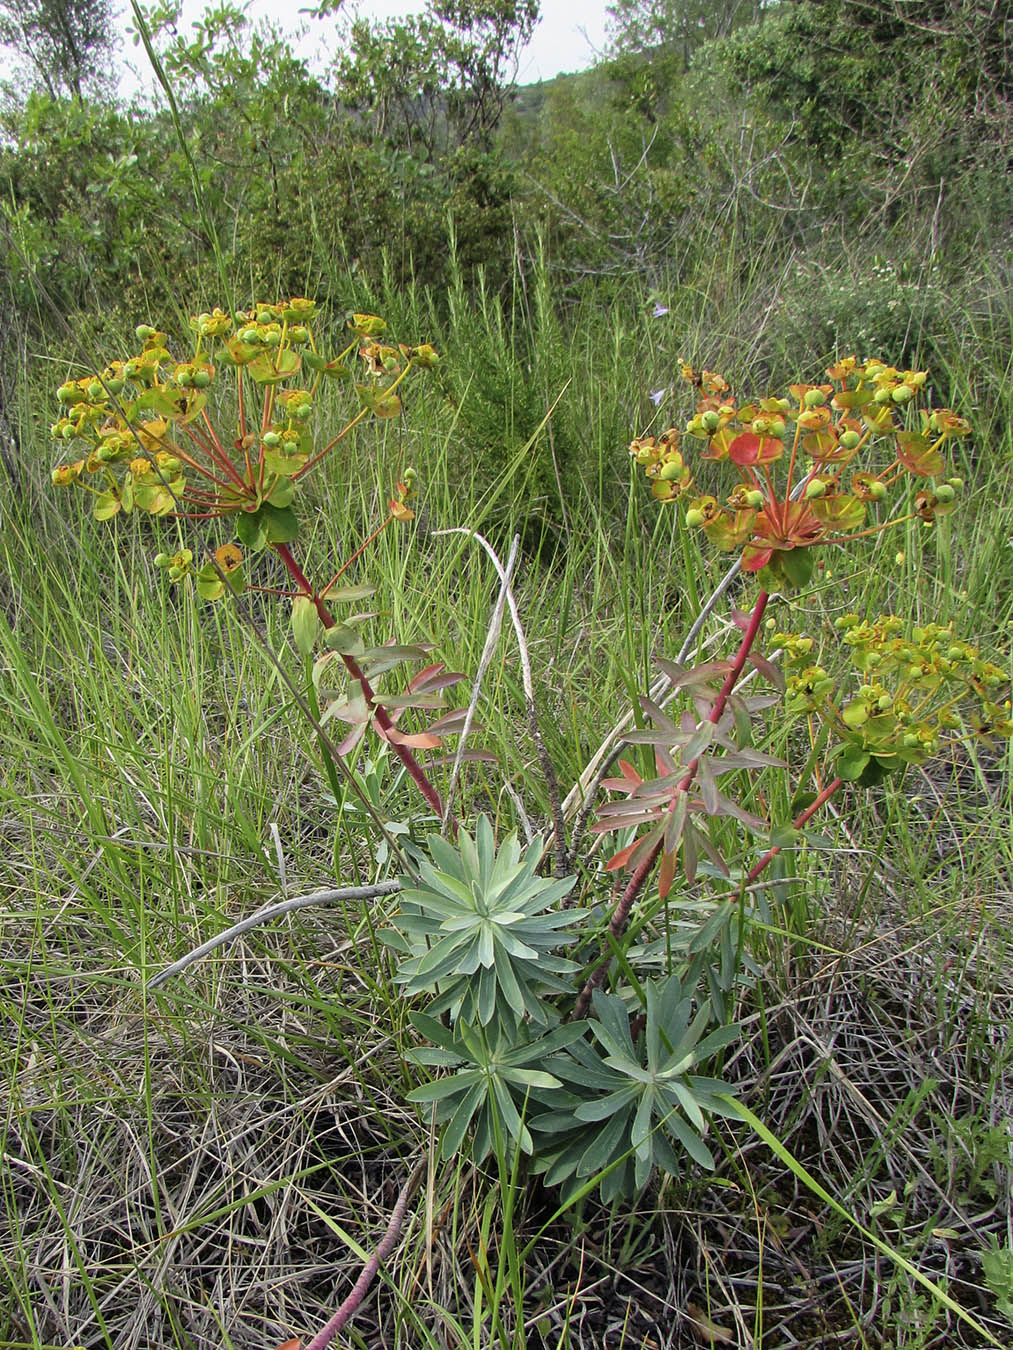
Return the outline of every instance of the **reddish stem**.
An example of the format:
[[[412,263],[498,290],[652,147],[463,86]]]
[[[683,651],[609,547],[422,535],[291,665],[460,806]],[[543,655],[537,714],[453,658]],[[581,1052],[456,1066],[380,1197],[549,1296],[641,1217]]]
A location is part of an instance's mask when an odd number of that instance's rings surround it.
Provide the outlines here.
[[[324,597],[334,587],[340,578],[352,563],[364,552],[367,547],[377,539],[382,532],[386,529],[393,517],[389,515],[377,528],[343,564],[328,583],[323,592]]]
[[[314,590],[293,556],[287,543],[277,543],[272,546],[297,584],[300,594],[312,600],[318,616],[325,628],[335,627],[336,621],[322,599]],[[385,738],[401,761],[425,799],[442,820],[443,805],[439,794],[408,747],[385,734]],[[351,676],[358,682],[366,702],[378,727],[386,734],[396,729],[387,711],[378,701],[370,683],[353,657],[342,653],[342,658]],[[456,834],[457,822],[451,817],[450,823]]]
[[[815,799],[792,823],[792,827],[797,830],[803,827],[809,820],[841,786],[844,780],[836,776],[818,795]],[[780,846],[772,846],[747,875],[747,882],[754,882],[770,863],[781,851]]]
[[[400,1193],[384,1236],[376,1251],[365,1264],[351,1292],[328,1323],[308,1343],[305,1350],[325,1350],[344,1327],[363,1301],[381,1264],[392,1252],[404,1220],[412,1190],[422,1176],[426,1164],[424,1159],[416,1167]]]
[[[749,653],[755,641],[769,598],[767,591],[761,591],[757,597],[736,656],[709,714],[708,721],[716,725],[723,714],[729,698],[740,676]],[[615,908],[608,930],[614,939],[619,939],[625,930],[632,907],[644,885],[662,848],[664,831],[646,859],[635,870]],[[579,1019],[586,1015],[594,990],[604,984],[611,958],[606,955],[589,976],[575,1006],[574,1018]],[[679,794],[688,791],[698,770],[700,759],[699,755],[691,761],[673,794],[670,810],[673,810]]]

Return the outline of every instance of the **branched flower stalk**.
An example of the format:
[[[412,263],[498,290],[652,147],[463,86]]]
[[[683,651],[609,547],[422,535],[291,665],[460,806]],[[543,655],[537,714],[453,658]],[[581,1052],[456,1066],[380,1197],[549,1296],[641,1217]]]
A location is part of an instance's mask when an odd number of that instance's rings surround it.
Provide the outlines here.
[[[301,527],[292,505],[298,484],[367,417],[390,418],[401,414],[400,387],[412,371],[433,369],[439,359],[432,347],[384,343],[386,321],[372,314],[353,314],[351,342],[332,360],[319,352],[312,325],[318,309],[311,299],[293,298],[230,315],[219,309],[192,317],[193,351],[180,361],[169,352],[167,334],[143,323],[136,328],[140,352],[126,360],[112,360],[101,372],[66,381],[56,392],[63,411],[51,432],[62,443],[85,446],[85,455],[54,467],[51,480],[58,487],[78,486],[93,498],[93,514],[103,521],[134,510],[161,517],[229,521],[238,542],[224,542],[202,566],[188,547],[156,555],[155,563],[175,585],[192,576],[205,601],[255,588],[291,601],[298,645],[307,653],[315,641],[317,620],[325,632],[339,628],[328,600],[342,574],[392,521],[410,521],[415,472],[407,468],[382,522],[353,553],[321,592],[314,588],[291,550]],[[389,744],[429,806],[442,817],[442,799],[374,688],[353,647],[345,642],[339,652],[379,735]],[[309,427],[323,382],[351,384],[359,407],[321,449],[316,447]],[[249,585],[245,575],[247,556],[268,548],[278,556],[296,585],[292,591]],[[208,401],[225,371],[235,376],[236,422],[233,435],[222,430],[220,408]],[[315,613],[313,630],[302,621],[307,603]],[[350,360],[357,354],[363,371],[357,380]],[[254,408],[250,391],[262,393],[259,410]]]
[[[669,732],[635,733],[626,739],[654,744],[660,777],[646,783],[631,765],[622,763],[623,778],[603,784],[626,793],[628,804],[603,807],[598,831],[647,824],[648,831],[613,856],[608,867],[633,869],[608,924],[610,946],[623,935],[633,906],[661,858],[659,893],[664,900],[672,883],[679,847],[694,842],[687,814],[693,809],[748,818],[708,785],[702,803],[690,804],[686,794],[700,771],[702,754],[697,750],[673,784],[675,761],[666,746],[708,746],[698,735],[708,724],[717,729],[747,660],[783,685],[783,679],[753,648],[770,592],[802,589],[812,578],[816,546],[843,545],[915,517],[927,526],[953,510],[961,479],[946,478],[942,449],[948,440],[970,434],[970,425],[947,408],[917,408],[928,374],[848,357],[827,369],[828,383],[791,385],[787,397],[769,397],[740,405],[722,376],[683,365],[682,374],[700,394],[696,412],[684,430],[634,439],[629,452],[648,477],[656,500],[685,507],[685,527],[702,529],[711,544],[738,554],[743,572],[756,575],[761,587],[738,651],[703,723],[687,714],[682,732],[648,699],[644,709]],[[831,699],[832,682],[809,655],[813,640],[779,635],[796,665],[807,666],[789,683],[789,710],[821,714],[837,737],[830,779],[792,824],[798,830],[849,780],[871,786],[897,767],[918,762],[939,747],[939,727],[956,726],[954,705],[969,692],[981,698],[978,725],[1009,734],[1009,704],[997,706],[994,693],[1003,676],[947,630],[918,629],[909,641],[898,638],[894,619],[869,627],[852,615],[840,623],[866,681],[845,707]],[[729,463],[740,480],[723,503],[713,495],[691,497],[695,475],[681,448],[683,436],[707,442],[702,459]],[[923,481],[909,512],[867,525],[868,509],[882,502],[905,473]],[[595,989],[604,983],[611,961],[607,953],[587,978],[573,1012],[576,1019],[587,1015]],[[710,671],[688,672],[661,662],[667,673],[700,696]],[[781,849],[773,845],[747,873],[747,882],[755,881]],[[945,692],[928,715],[933,694],[944,685]],[[779,483],[774,472],[785,458],[788,465]],[[867,460],[864,468],[850,472],[859,455]],[[726,772],[734,753],[715,772]],[[882,682],[892,672],[894,688]],[[870,463],[874,450],[882,468]]]

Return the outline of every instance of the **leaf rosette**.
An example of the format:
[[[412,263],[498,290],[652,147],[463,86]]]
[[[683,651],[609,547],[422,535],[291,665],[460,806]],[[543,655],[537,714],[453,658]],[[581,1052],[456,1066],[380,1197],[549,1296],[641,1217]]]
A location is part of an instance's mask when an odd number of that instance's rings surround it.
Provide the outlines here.
[[[456,846],[434,835],[427,840],[433,862],[422,862],[419,882],[404,878],[400,909],[382,940],[405,957],[395,977],[408,994],[434,993],[436,997],[428,1011],[431,1016],[447,1012],[453,1021],[488,1027],[495,1022],[514,1030],[525,1016],[544,1026],[558,1016],[543,994],[570,991],[577,964],[557,954],[560,947],[575,942],[575,934],[566,931],[585,916],[582,910],[555,908],[574,887],[576,876],[553,880],[535,874],[544,852],[539,839],[522,851],[514,833],[506,838],[497,852],[489,819],[480,815],[474,839],[461,828]]]

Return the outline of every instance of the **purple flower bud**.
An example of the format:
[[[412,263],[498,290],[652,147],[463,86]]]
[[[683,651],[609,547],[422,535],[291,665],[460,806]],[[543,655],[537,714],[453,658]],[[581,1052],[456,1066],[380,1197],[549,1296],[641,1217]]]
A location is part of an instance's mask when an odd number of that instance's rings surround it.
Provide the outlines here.
[[[650,393],[649,398],[656,407],[659,406],[666,395],[669,391],[667,388],[661,388]]]
[[[659,318],[669,314],[669,308],[659,302],[655,306],[652,315],[653,318]]]

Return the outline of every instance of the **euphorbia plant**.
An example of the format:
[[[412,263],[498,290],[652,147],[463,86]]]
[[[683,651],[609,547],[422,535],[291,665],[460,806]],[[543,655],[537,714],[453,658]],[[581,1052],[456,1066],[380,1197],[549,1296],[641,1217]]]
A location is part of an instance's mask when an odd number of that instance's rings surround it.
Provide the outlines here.
[[[777,634],[789,676],[757,649],[771,595],[804,589],[814,573],[816,548],[845,545],[912,517],[929,525],[953,508],[960,481],[947,475],[942,450],[970,427],[949,409],[921,408],[928,376],[850,357],[827,370],[828,383],[791,385],[786,395],[739,404],[720,375],[683,370],[701,396],[687,429],[635,440],[630,450],[660,500],[685,509],[684,525],[738,558],[760,585],[750,611],[732,614],[740,632],[735,656],[692,667],[661,661],[669,686],[691,705],[675,715],[657,699],[641,700],[649,725],[624,739],[651,747],[656,774],[648,779],[627,761],[605,786],[624,795],[600,809],[597,832],[633,831],[606,867],[632,873],[615,900],[601,957],[580,952],[587,911],[556,908],[575,880],[540,877],[541,840],[522,851],[511,837],[497,849],[488,820],[453,844],[432,836],[433,865],[401,880],[405,898],[384,939],[402,958],[397,977],[408,993],[434,996],[411,1023],[431,1047],[414,1050],[415,1061],[450,1072],[411,1093],[444,1123],[443,1157],[470,1141],[475,1160],[516,1147],[531,1156],[533,1169],[574,1197],[596,1182],[607,1200],[634,1193],[657,1168],[675,1174],[688,1157],[712,1165],[704,1139],[711,1115],[732,1112],[721,1082],[695,1072],[737,1033],[727,1024],[744,930],[735,900],[846,780],[872,786],[894,770],[920,764],[950,737],[1013,733],[1002,672],[945,626],[846,616],[837,626],[853,668],[847,675],[807,635]],[[231,317],[219,311],[196,317],[194,355],[178,362],[169,355],[165,334],[142,325],[139,355],[62,386],[57,438],[86,446],[87,454],[54,470],[54,482],[87,488],[100,518],[138,509],[156,515],[226,520],[232,536],[199,568],[189,548],[155,559],[173,582],[192,575],[208,600],[245,587],[246,555],[271,548],[287,568],[297,643],[307,655],[324,635],[315,681],[342,663],[357,687],[330,710],[350,724],[349,747],[368,723],[394,748],[432,809],[443,806],[413,753],[463,724],[457,713],[412,736],[394,726],[403,706],[433,707],[456,676],[430,665],[385,709],[370,680],[414,649],[364,648],[353,622],[335,623],[329,605],[365,592],[338,586],[347,562],[323,588],[313,589],[291,549],[300,527],[292,504],[302,478],[366,416],[394,416],[404,379],[437,361],[432,348],[385,345],[382,319],[354,314],[351,343],[331,361],[315,347],[312,302],[292,300]],[[781,698],[812,727],[812,745],[792,824],[776,832],[757,863],[732,870],[718,849],[712,822],[722,816],[765,831],[763,819],[734,798],[726,780],[781,764],[751,744],[748,724]],[[659,948],[630,943],[630,920],[655,880],[654,913],[670,904],[679,861],[691,884],[706,864],[729,878],[725,892],[693,930]],[[316,393],[328,377],[354,386],[357,405],[337,434],[318,448],[310,432]],[[730,466],[737,479],[727,496],[693,494],[693,443],[704,442],[700,459]],[[236,380],[236,428],[224,436],[208,399],[223,368]],[[325,1346],[358,1306],[375,1271],[375,1261],[313,1346]],[[907,475],[918,480],[912,503],[879,521],[869,518]],[[406,470],[380,527],[410,516],[411,474]],[[750,671],[776,687],[774,693],[743,689]],[[357,348],[364,374],[357,383],[349,369]],[[622,974],[604,991],[615,953]]]
[[[652,482],[652,493],[662,503],[685,505],[685,527],[700,528],[718,549],[739,553],[742,570],[760,583],[751,612],[735,616],[743,634],[735,660],[709,663],[690,671],[662,663],[672,686],[691,690],[699,719],[687,713],[678,728],[649,700],[643,703],[656,728],[626,738],[654,745],[657,776],[645,781],[632,765],[621,761],[622,777],[606,783],[628,799],[600,811],[598,831],[646,825],[639,837],[613,855],[608,866],[633,872],[614,909],[610,926],[613,943],[624,933],[633,906],[660,858],[659,891],[663,900],[673,883],[679,851],[691,881],[701,846],[724,869],[705,831],[693,826],[693,815],[735,814],[750,824],[747,814],[716,790],[717,773],[761,763],[755,751],[738,749],[731,738],[736,710],[736,685],[747,664],[783,687],[783,678],[756,650],[760,624],[772,593],[802,590],[812,579],[818,546],[847,544],[914,517],[928,525],[953,510],[961,479],[947,476],[943,451],[948,440],[970,434],[970,425],[950,409],[918,407],[929,380],[925,371],[902,371],[881,361],[847,358],[826,369],[827,383],[793,383],[784,394],[739,404],[722,375],[683,364],[681,373],[701,394],[686,431],[634,439],[629,451]],[[894,767],[919,762],[938,746],[940,726],[957,727],[956,706],[962,694],[980,695],[979,724],[1010,735],[1009,707],[993,703],[1002,674],[947,630],[919,629],[906,641],[897,637],[897,621],[884,618],[871,628],[852,615],[840,624],[867,671],[894,676],[904,666],[899,686],[891,690],[871,675],[848,702],[833,702],[834,682],[818,665],[793,676],[789,689],[789,712],[823,710],[839,735],[830,752],[837,772],[806,805],[801,824],[847,780],[872,783]],[[686,439],[707,443],[699,459],[729,464],[739,480],[723,500],[712,494],[691,496],[695,474],[685,450]],[[867,516],[907,474],[920,481],[910,509],[870,524]],[[589,977],[577,1005],[582,1014],[608,969],[605,959]],[[812,642],[784,639],[792,656],[806,655]],[[950,694],[928,715],[933,692],[944,682]],[[737,699],[740,716],[764,706],[755,700]],[[778,850],[774,847],[748,875],[753,881]]]
[[[333,357],[319,350],[315,334],[316,302],[298,297],[229,314],[218,308],[191,318],[191,346],[184,357],[171,354],[167,333],[143,323],[135,330],[140,349],[128,358],[111,360],[101,371],[64,382],[56,393],[64,411],[52,428],[53,436],[80,454],[51,471],[56,486],[76,486],[92,496],[94,516],[102,521],[134,510],[161,517],[222,521],[229,537],[201,564],[188,546],[154,558],[173,584],[193,575],[200,595],[211,601],[247,588],[247,557],[269,548],[280,558],[292,581],[291,590],[259,587],[290,601],[297,645],[309,654],[322,630],[357,686],[357,720],[370,723],[399,756],[431,808],[442,815],[441,798],[413,754],[411,745],[439,745],[439,732],[400,733],[395,724],[404,706],[430,706],[455,678],[433,666],[415,680],[392,713],[375,697],[372,675],[391,666],[391,649],[368,649],[349,625],[336,623],[332,605],[364,599],[370,588],[338,586],[344,571],[392,520],[410,520],[414,472],[407,468],[389,502],[387,516],[323,586],[311,585],[291,546],[301,533],[295,502],[303,481],[365,418],[393,418],[401,412],[400,386],[416,371],[434,368],[439,359],[431,345],[391,344],[382,317],[358,313],[348,316],[348,343]],[[342,426],[321,445],[313,435],[314,416],[325,382],[347,386],[351,407]],[[231,404],[223,397],[225,384],[235,388]],[[420,650],[398,648],[400,655],[421,656]]]

